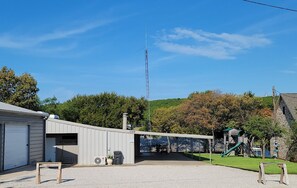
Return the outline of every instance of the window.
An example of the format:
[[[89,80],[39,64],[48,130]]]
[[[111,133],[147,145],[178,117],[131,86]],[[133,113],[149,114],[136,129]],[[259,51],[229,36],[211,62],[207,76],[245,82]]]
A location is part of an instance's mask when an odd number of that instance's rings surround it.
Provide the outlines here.
[[[284,106],[283,105],[282,111],[285,116],[285,111],[286,111]]]

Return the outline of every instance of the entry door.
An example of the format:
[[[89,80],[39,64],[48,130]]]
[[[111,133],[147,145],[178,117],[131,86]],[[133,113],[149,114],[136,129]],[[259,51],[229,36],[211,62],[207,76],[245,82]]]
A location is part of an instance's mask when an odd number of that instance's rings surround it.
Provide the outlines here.
[[[5,132],[4,153],[4,170],[6,170],[29,164],[28,163],[28,126],[23,124],[17,123],[10,123],[5,125]]]
[[[46,138],[46,159],[44,160],[54,162],[56,161],[56,138]]]

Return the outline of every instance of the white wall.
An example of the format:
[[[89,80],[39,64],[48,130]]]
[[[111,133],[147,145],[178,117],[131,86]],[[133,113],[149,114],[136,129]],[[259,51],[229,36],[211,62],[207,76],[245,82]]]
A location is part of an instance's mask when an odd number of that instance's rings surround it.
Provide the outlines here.
[[[96,127],[88,125],[59,120],[53,119],[48,119],[46,122],[46,134],[53,134],[74,133],[78,133],[78,146],[79,150],[78,155],[78,165],[94,165],[94,156],[107,156],[109,152],[113,154],[113,151],[121,151],[124,157],[123,164],[134,164],[134,134],[132,131],[116,129],[104,128]]]

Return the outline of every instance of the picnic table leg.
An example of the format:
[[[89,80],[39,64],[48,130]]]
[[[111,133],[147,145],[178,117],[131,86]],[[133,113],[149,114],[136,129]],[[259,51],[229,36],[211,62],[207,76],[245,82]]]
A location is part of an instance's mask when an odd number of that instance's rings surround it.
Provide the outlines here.
[[[283,164],[280,166],[281,170],[280,182],[278,183],[283,184],[284,180],[283,182],[284,178],[284,165]]]
[[[258,182],[261,183],[266,184],[265,172],[264,168],[264,164],[262,163],[260,163],[259,168],[259,177]]]
[[[261,168],[261,164],[259,164],[259,172],[258,179],[258,183],[261,183],[262,178],[262,174],[261,171],[262,173]]]
[[[41,182],[40,177],[40,168],[39,163],[36,163],[36,184],[40,184],[40,180]]]
[[[262,178],[263,184],[266,184],[266,180],[265,173],[264,165],[265,164],[261,163],[261,168]]]
[[[286,164],[283,164],[282,173],[284,177],[285,181],[282,181],[287,185],[289,185],[289,180],[287,171],[287,167]]]
[[[61,183],[62,171],[62,167],[61,162],[58,166],[58,170],[57,183]]]

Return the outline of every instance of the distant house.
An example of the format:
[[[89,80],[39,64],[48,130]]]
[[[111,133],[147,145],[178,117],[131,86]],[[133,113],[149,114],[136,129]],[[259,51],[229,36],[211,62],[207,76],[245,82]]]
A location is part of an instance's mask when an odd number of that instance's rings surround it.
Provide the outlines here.
[[[280,96],[279,102],[276,114],[276,118],[279,123],[284,127],[290,130],[290,124],[295,121],[297,120],[297,93],[282,93]],[[285,142],[285,138],[279,139],[281,138],[276,139],[274,137],[271,141],[271,152],[273,153],[275,146],[274,148],[274,143],[277,142],[279,146],[278,157],[284,159],[286,156],[288,150],[287,146]]]
[[[45,118],[49,115],[41,112],[37,112],[23,108],[1,102],[0,103],[0,171],[7,170],[26,165],[33,164],[38,161],[44,161],[45,152]]]

